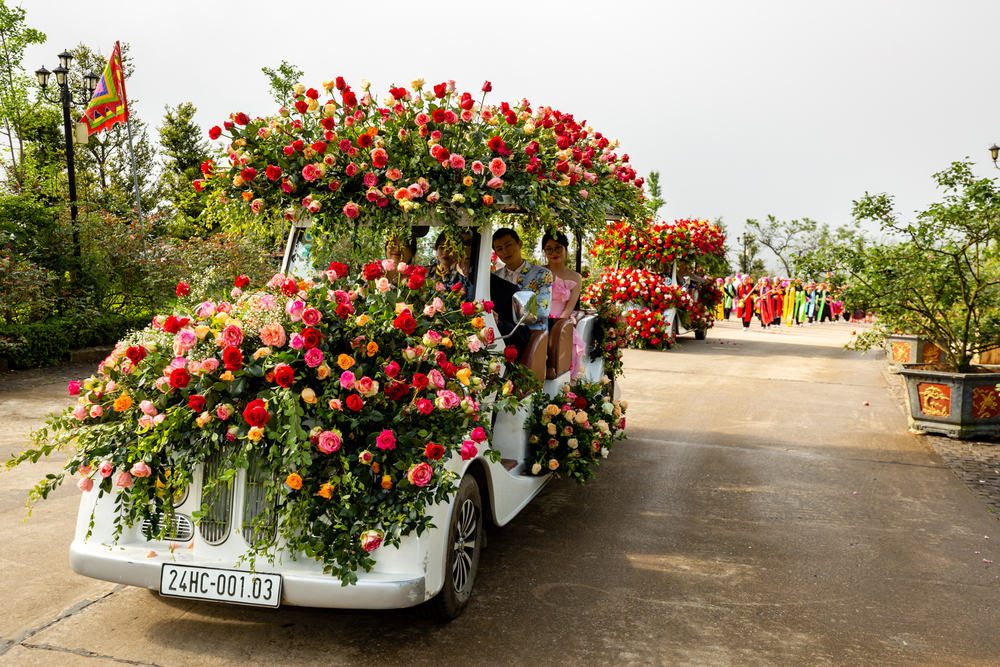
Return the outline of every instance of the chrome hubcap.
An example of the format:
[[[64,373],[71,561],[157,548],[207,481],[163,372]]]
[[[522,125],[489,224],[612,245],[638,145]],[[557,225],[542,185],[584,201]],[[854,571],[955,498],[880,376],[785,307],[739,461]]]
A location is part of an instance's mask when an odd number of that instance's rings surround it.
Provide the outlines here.
[[[478,528],[478,519],[474,503],[467,499],[460,508],[454,544],[453,571],[453,582],[456,591],[462,591],[468,585],[473,564],[473,558],[475,554],[476,536]]]

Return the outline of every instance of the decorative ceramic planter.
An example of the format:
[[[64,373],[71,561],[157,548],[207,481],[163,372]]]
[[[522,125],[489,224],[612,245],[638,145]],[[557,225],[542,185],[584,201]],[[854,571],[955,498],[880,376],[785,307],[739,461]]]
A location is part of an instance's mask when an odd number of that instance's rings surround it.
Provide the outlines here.
[[[1000,394],[996,387],[1000,380],[1000,373],[953,373],[925,370],[918,364],[904,366],[898,373],[904,377],[910,414],[909,421],[911,428],[925,432],[936,433],[959,439],[1000,435]]]
[[[887,354],[890,364],[890,372],[898,373],[902,368],[904,364],[931,364],[940,363],[942,359],[942,351],[936,344],[926,339],[912,335],[899,334],[890,336],[887,343]]]

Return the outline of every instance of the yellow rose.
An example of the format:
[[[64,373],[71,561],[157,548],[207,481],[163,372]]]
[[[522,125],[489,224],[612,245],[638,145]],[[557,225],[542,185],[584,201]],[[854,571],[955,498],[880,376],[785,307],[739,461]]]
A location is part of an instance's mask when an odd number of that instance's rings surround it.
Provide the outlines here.
[[[256,360],[262,357],[270,355],[272,351],[270,347],[262,347],[258,349],[253,353],[253,359]]]
[[[211,330],[208,326],[200,325],[195,328],[195,333],[199,340],[203,341]]]
[[[318,108],[318,101],[314,99],[310,98],[307,103],[307,108],[308,112],[315,112]]]
[[[559,414],[560,410],[559,406],[553,404],[549,404],[544,411],[550,416],[556,416]]]
[[[264,429],[261,427],[255,427],[257,426],[249,428],[248,437],[251,441],[255,442],[259,442],[264,436]]]
[[[327,102],[324,106],[324,110],[323,111],[325,116],[329,117],[334,115],[336,111],[337,105],[333,100]]]
[[[423,87],[425,83],[424,79],[420,78],[411,81],[411,86],[414,91],[420,91]]]
[[[456,377],[463,385],[468,386],[469,384],[469,379],[471,375],[471,369],[467,368],[461,368],[456,372]]]
[[[232,180],[233,186],[238,188],[243,186],[241,185],[245,184],[243,178],[239,175],[235,175]]]
[[[356,324],[359,326],[364,326],[369,322],[369,318],[366,314],[362,314],[356,318]]]
[[[335,87],[336,83],[335,78],[330,80],[322,81],[322,85],[325,90],[330,91]]]
[[[231,371],[226,370],[220,377],[221,380],[226,381],[228,382],[233,380],[234,376]]]
[[[300,394],[303,401],[309,404],[316,404],[318,400],[316,395],[313,389],[306,387]]]
[[[285,483],[290,487],[295,490],[301,489],[302,484],[302,480],[301,476],[296,473],[292,473],[288,475]]]

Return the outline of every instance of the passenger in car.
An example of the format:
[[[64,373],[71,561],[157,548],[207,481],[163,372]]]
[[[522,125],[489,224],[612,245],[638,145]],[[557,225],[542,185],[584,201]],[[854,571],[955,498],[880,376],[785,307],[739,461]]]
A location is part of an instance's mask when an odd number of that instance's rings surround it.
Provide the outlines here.
[[[443,284],[447,289],[451,289],[457,284],[463,289],[467,300],[471,300],[475,297],[470,279],[459,271],[458,258],[454,252],[448,247],[446,234],[441,232],[435,241],[434,246],[436,256],[427,267],[429,280],[435,280]],[[463,243],[471,245],[471,235],[463,235]]]

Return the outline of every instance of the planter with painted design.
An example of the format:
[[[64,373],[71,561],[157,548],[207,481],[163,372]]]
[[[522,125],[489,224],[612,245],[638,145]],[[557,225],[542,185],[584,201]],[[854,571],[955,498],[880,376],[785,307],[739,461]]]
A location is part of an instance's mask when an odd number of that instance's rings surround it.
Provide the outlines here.
[[[952,438],[965,439],[987,436],[1000,436],[1000,393],[996,388],[1000,380],[1000,372],[980,373],[955,373],[927,370],[924,364],[905,364],[899,372],[904,378],[910,414],[909,422],[912,429],[944,435]]]
[[[897,373],[901,370],[904,364],[933,364],[942,362],[942,351],[935,343],[929,340],[915,335],[898,334],[889,336],[886,347],[887,355],[890,365],[890,372]]]

